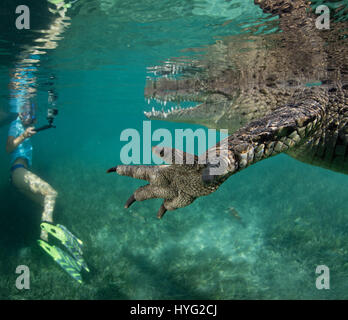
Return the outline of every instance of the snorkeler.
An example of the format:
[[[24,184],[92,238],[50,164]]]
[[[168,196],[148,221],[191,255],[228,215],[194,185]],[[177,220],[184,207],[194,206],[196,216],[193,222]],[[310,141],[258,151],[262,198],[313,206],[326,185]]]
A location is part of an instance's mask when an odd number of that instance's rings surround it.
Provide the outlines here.
[[[40,45],[30,47],[21,53],[15,68],[11,73],[10,92],[10,99],[11,113],[17,118],[11,122],[8,134],[6,150],[11,156],[11,176],[13,185],[21,192],[36,202],[42,205],[43,209],[40,226],[41,230],[40,239],[37,244],[49,255],[73,278],[82,284],[81,270],[89,271],[87,265],[82,256],[82,241],[75,236],[65,227],[59,224],[53,226],[53,214],[58,193],[45,181],[31,171],[32,159],[32,150],[31,137],[44,130],[54,128],[53,121],[58,112],[56,105],[57,95],[52,87],[48,92],[48,105],[47,116],[48,124],[34,129],[36,121],[36,108],[32,102],[35,98],[37,89],[36,78],[37,66],[40,61],[40,56],[46,53],[43,49],[54,49],[57,45],[56,41],[58,37],[69,25],[70,18],[64,15],[73,2],[66,4],[64,0],[46,0],[55,7],[48,10],[56,16],[50,26],[45,32],[43,37],[39,38]],[[68,252],[48,243],[48,234],[59,240]]]
[[[56,201],[57,193],[48,183],[29,170],[32,164],[32,150],[31,137],[36,134],[33,126],[36,121],[33,105],[27,104],[18,115],[17,119],[12,122],[10,126],[7,140],[6,151],[11,154],[11,174],[12,182],[17,189],[29,197],[43,206],[42,221],[53,222],[53,213]],[[41,239],[48,241],[48,235],[45,230],[41,230]]]
[[[30,138],[37,133],[33,126],[36,121],[34,106],[28,102],[18,114],[18,118],[11,123],[9,130],[6,148],[7,152],[11,154],[11,168],[12,182],[17,189],[29,197],[43,206],[43,212],[41,217],[42,223],[40,224],[41,230],[40,240],[38,240],[39,246],[46,252],[73,278],[80,283],[82,283],[82,279],[80,273],[83,269],[89,272],[87,265],[82,256],[82,241],[76,237],[65,227],[59,224],[56,226],[53,225],[53,214],[56,198],[58,194],[50,185],[35,174],[29,170],[32,163],[32,146]],[[70,253],[67,253],[55,245],[48,244],[48,233],[60,240]],[[49,127],[53,125],[51,124],[44,127]]]
[[[11,80],[10,85],[11,97],[10,101],[11,113],[17,118],[11,122],[8,135],[6,148],[7,152],[11,154],[11,176],[13,185],[20,191],[43,206],[43,211],[41,220],[47,222],[53,223],[53,213],[57,196],[57,192],[46,182],[30,170],[32,163],[32,150],[31,137],[41,130],[54,127],[49,119],[49,125],[40,128],[35,131],[33,126],[36,122],[35,111],[35,107],[32,102],[36,94],[36,78],[37,66],[40,61],[40,56],[47,53],[43,50],[56,48],[57,44],[56,40],[70,24],[69,22],[70,18],[65,16],[68,6],[64,5],[64,1],[47,0],[53,7],[54,18],[48,28],[41,33],[37,41],[40,45],[34,45],[24,49],[18,56],[18,61],[15,68],[11,73]],[[41,229],[41,239],[48,241],[48,234],[46,230]],[[49,104],[54,107],[53,102],[49,100]]]

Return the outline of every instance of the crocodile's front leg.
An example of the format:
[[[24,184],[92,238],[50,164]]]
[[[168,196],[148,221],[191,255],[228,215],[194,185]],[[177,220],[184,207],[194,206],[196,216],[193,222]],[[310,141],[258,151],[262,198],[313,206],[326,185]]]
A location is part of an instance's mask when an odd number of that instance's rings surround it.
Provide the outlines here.
[[[321,125],[327,103],[325,96],[316,95],[304,99],[296,105],[288,105],[280,108],[271,114],[259,120],[250,123],[227,138],[228,146],[228,152],[221,162],[225,165],[217,176],[212,173],[212,169],[216,169],[212,163],[200,164],[198,157],[181,153],[181,164],[177,164],[157,166],[136,166],[122,165],[109,169],[108,172],[115,172],[119,174],[148,181],[148,184],[137,189],[125,204],[126,209],[136,201],[141,201],[153,198],[160,198],[165,199],[157,214],[160,219],[167,210],[173,210],[184,207],[192,203],[198,197],[212,193],[231,175],[256,162],[288,150],[304,143]],[[174,158],[173,154],[179,152],[175,150],[171,153],[166,152],[163,148],[156,147],[154,151],[158,155],[168,161]],[[215,146],[219,153],[223,143]],[[210,154],[212,150],[208,150],[206,154]]]
[[[205,182],[224,180],[229,176],[259,161],[289,150],[294,150],[309,140],[319,129],[325,116],[325,112],[328,101],[327,95],[322,93],[316,93],[315,95],[306,97],[296,104],[290,104],[277,109],[270,114],[258,120],[251,122],[227,138],[228,148],[228,155],[226,159],[223,163],[227,165],[224,173],[219,176],[213,176],[209,175],[209,165],[203,171],[202,177]],[[219,150],[219,146],[215,147]]]

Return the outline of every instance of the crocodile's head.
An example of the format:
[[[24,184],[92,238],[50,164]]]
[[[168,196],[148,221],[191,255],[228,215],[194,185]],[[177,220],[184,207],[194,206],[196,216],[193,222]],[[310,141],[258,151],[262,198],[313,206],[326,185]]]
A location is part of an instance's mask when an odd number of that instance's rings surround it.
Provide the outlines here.
[[[291,50],[283,45],[284,41],[281,33],[267,36],[231,36],[208,47],[200,60],[190,60],[188,64],[180,61],[167,62],[163,65],[150,68],[156,78],[148,79],[145,88],[145,99],[150,103],[150,110],[144,113],[150,120],[161,120],[197,124],[216,129],[227,129],[232,133],[245,124],[261,117],[275,109],[278,105],[287,103],[296,92],[308,82],[316,82],[320,77],[315,73],[319,73],[318,60],[314,54],[306,54],[306,50]]]

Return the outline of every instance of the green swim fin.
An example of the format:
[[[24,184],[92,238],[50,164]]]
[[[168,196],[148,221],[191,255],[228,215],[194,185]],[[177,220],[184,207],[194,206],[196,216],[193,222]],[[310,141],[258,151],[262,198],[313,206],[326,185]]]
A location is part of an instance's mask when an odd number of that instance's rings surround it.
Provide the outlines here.
[[[42,240],[38,240],[38,243],[41,248],[45,251],[53,258],[55,262],[59,264],[69,275],[80,283],[82,283],[82,278],[80,274],[81,268],[81,267],[73,257],[72,257],[67,253],[62,250],[58,247],[49,245],[48,243]]]
[[[45,231],[53,236],[62,242],[62,243],[74,257],[79,265],[84,268],[89,273],[89,269],[87,265],[82,256],[83,252],[82,253],[83,242],[71,233],[65,226],[58,224],[56,226],[50,223],[45,222],[40,224],[41,229]]]
[[[66,3],[64,0],[46,0],[49,2],[57,6],[61,6],[67,8],[67,9],[71,7],[73,3],[74,3],[78,0],[69,2]]]

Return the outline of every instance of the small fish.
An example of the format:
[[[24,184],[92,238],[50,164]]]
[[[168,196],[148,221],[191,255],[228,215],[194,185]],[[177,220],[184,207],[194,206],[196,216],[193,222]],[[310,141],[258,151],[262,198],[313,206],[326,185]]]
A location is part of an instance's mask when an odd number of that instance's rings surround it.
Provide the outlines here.
[[[231,207],[228,209],[231,215],[238,220],[241,220],[241,218],[238,212],[234,207]]]
[[[145,223],[147,221],[146,218],[136,212],[132,211],[131,212],[132,216],[143,221]]]

